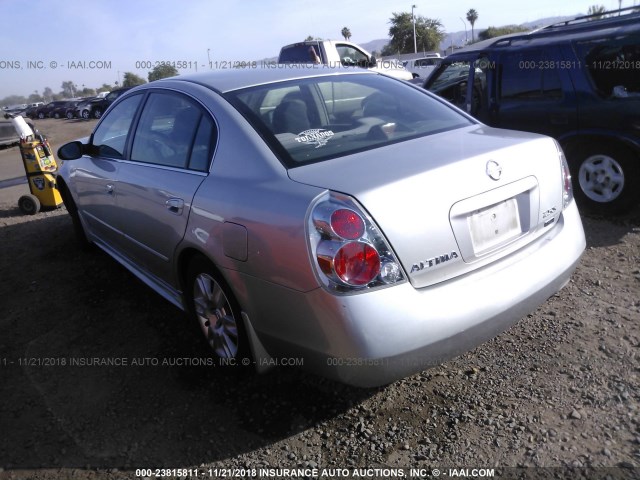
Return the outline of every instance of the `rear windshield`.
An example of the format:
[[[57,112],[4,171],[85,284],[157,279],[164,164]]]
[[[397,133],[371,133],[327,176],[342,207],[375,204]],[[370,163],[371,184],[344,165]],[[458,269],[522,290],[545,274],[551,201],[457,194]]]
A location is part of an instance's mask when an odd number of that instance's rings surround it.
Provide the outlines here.
[[[320,57],[321,53],[318,46],[305,44],[297,44],[284,48],[281,50],[278,63],[298,63],[302,64],[311,63],[323,63]]]
[[[340,74],[270,84],[229,92],[225,96],[245,117],[260,134],[288,168],[304,165],[470,125],[474,122],[440,101],[433,98],[423,91],[403,82],[382,75],[360,74]]]

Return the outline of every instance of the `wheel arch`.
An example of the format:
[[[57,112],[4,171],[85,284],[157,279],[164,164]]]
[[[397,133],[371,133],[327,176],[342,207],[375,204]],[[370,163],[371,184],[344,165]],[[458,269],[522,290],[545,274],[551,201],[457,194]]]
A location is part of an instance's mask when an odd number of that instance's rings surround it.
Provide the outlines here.
[[[578,133],[558,139],[567,157],[592,144],[599,145],[605,144],[609,146],[620,147],[627,149],[640,160],[640,138],[638,140],[624,136],[616,135],[606,132],[590,132],[586,133]]]
[[[70,204],[69,199],[73,200],[71,194],[67,185],[65,181],[62,177],[58,176],[56,179],[56,187],[58,190],[65,206],[68,210]],[[75,202],[74,205],[75,208]]]
[[[617,214],[626,212],[637,204],[640,197],[640,192],[638,188],[640,184],[640,147],[637,139],[619,135],[613,135],[606,132],[590,132],[586,134],[576,135],[560,140],[561,145],[565,153],[573,179],[574,195],[579,206],[585,210],[598,214]],[[609,159],[610,163],[600,164],[598,157],[602,155],[603,159]],[[595,165],[590,163],[591,159],[596,161]],[[583,170],[583,165],[591,164]],[[598,174],[590,175],[591,170]]]
[[[255,329],[246,307],[247,298],[242,296],[247,292],[239,292],[231,286],[232,284],[228,277],[228,272],[221,268],[211,257],[201,250],[192,246],[189,246],[181,251],[177,257],[176,266],[175,265],[180,290],[182,293],[184,311],[188,313],[187,299],[186,292],[188,280],[189,266],[193,259],[201,256],[215,271],[224,282],[226,287],[231,294],[239,309],[250,351],[254,359],[261,359],[261,362],[256,363],[256,371],[262,372],[270,369],[273,362],[267,361],[272,358],[270,354],[264,346]]]

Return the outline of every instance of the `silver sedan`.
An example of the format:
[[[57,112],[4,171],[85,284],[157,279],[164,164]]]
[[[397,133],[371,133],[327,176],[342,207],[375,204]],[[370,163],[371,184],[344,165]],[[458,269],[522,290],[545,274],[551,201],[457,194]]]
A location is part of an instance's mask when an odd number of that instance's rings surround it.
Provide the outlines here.
[[[357,386],[382,385],[443,362],[493,337],[545,302],[569,281],[586,244],[563,152],[553,139],[540,135],[490,128],[433,95],[407,83],[370,71],[309,66],[275,66],[271,68],[230,70],[159,80],[128,91],[109,108],[89,138],[67,144],[57,152],[63,161],[57,181],[80,242],[96,244],[167,300],[185,311],[200,326],[219,363],[253,365],[259,370],[282,363],[302,365],[308,370]]]

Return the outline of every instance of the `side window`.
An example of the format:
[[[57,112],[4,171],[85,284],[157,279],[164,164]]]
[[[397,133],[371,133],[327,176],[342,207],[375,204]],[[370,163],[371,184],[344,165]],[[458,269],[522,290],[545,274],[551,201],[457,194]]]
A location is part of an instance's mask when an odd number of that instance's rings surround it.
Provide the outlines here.
[[[368,60],[367,56],[362,52],[358,50],[353,47],[346,45],[337,45],[336,48],[340,58],[341,64],[346,66],[365,65]]]
[[[127,135],[130,129],[132,121],[143,96],[139,94],[127,98],[115,106],[102,121],[94,133],[93,138],[93,144],[97,149],[98,155],[114,158],[123,158]]]
[[[377,90],[361,85],[357,85],[347,82],[323,81],[318,83],[318,87],[324,100],[325,108],[329,116],[330,122],[335,123],[350,123],[355,117],[362,117],[363,113],[363,101]]]
[[[159,165],[183,168],[189,167],[195,140],[198,133],[203,114],[201,109],[192,101],[179,95],[155,92],[150,94],[144,106],[132,145],[131,160]],[[200,159],[200,168],[205,169]],[[199,138],[202,143],[205,134]],[[198,154],[202,156],[202,148]]]
[[[550,61],[544,57],[541,51],[527,51],[502,55],[502,72],[500,82],[500,99],[505,100],[527,100],[558,99],[562,98],[562,92],[561,83],[556,62]]]
[[[465,109],[467,86],[470,74],[471,62],[465,60],[447,64],[437,70],[429,80],[428,89],[460,108]]]
[[[207,115],[202,115],[200,123],[196,135],[189,163],[189,169],[199,171],[208,171],[209,163],[213,152],[213,147],[215,143],[215,127],[211,118]]]
[[[600,95],[607,97],[625,98],[629,96],[637,96],[640,91],[640,83],[638,79],[640,75],[640,36],[628,36],[613,40],[609,39],[586,42],[577,46],[580,52],[587,70]]]

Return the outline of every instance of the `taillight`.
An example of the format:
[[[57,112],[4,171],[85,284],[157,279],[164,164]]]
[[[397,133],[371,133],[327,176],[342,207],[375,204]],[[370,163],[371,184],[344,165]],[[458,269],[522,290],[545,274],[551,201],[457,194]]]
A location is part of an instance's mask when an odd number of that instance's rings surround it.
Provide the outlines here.
[[[373,221],[351,197],[335,193],[329,193],[321,197],[312,208],[308,223],[311,257],[319,278],[325,287],[336,293],[352,293],[404,281],[405,277],[399,263],[386,240]]]
[[[562,149],[558,142],[556,142],[556,147],[557,147],[561,164],[563,195],[563,208],[567,208],[567,207],[573,199],[573,192],[571,180],[571,176],[568,164],[566,158]]]
[[[381,265],[380,258],[377,250],[367,243],[361,242],[349,242],[339,249],[334,259],[334,268],[337,275],[344,283],[355,286],[361,286],[369,283],[374,280],[380,271]]]
[[[365,226],[364,220],[354,211],[346,209],[338,209],[332,213],[330,223],[333,230],[337,235],[345,239],[352,240],[359,238],[364,234]]]

